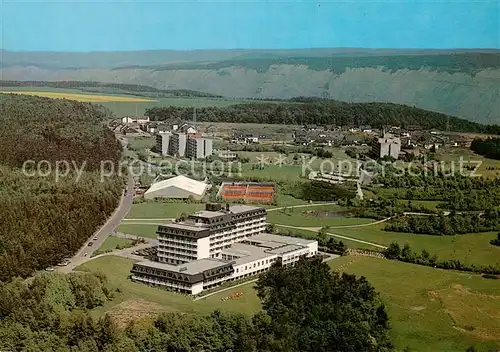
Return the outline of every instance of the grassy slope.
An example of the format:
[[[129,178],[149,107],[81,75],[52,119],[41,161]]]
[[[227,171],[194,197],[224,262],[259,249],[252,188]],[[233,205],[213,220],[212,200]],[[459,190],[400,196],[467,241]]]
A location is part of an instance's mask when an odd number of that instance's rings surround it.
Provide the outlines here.
[[[113,250],[117,248],[119,246],[128,246],[132,244],[133,240],[129,239],[121,238],[114,236],[110,236],[106,238],[106,239],[99,248],[99,252],[100,251],[104,252],[108,250]]]
[[[76,270],[99,272],[100,271],[105,273],[112,284],[116,287],[120,288],[121,293],[112,301],[107,303],[104,307],[98,309],[93,313],[100,315],[125,301],[131,301],[140,299],[160,304],[163,310],[168,311],[179,311],[189,313],[199,313],[210,312],[216,309],[226,310],[251,314],[257,311],[260,307],[260,302],[253,289],[253,284],[249,284],[220,293],[203,300],[195,302],[188,296],[173,293],[157,288],[150,287],[146,285],[129,281],[128,277],[134,261],[130,259],[114,256],[105,256],[90,261],[76,268]],[[243,292],[243,297],[223,302],[220,299],[236,292]]]
[[[387,306],[393,330],[392,337],[397,347],[402,349],[410,345],[410,351],[464,351],[469,345],[474,345],[482,351],[500,349],[500,298],[498,290],[498,281],[483,279],[476,275],[471,275],[380,259],[364,257],[343,257],[330,262],[331,267],[366,277],[380,293],[382,300]],[[474,331],[465,331],[474,327]]]
[[[458,259],[467,263],[481,265],[495,265],[500,268],[500,248],[489,244],[490,240],[496,238],[496,233],[485,233],[471,234],[452,236],[437,236],[400,233],[383,231],[384,223],[371,226],[356,228],[334,229],[333,233],[367,241],[384,245],[388,245],[395,241],[402,245],[409,243],[414,251],[420,251],[424,248],[432,254],[436,253],[440,259]]]

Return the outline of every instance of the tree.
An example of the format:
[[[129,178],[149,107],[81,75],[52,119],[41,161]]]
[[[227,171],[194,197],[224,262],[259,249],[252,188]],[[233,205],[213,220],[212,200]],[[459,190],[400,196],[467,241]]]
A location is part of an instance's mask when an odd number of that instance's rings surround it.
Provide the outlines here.
[[[266,273],[261,276],[256,286],[257,292],[262,301],[263,308],[272,321],[265,328],[274,336],[273,351],[386,351],[393,350],[388,335],[389,328],[388,317],[384,306],[379,303],[375,290],[363,277],[357,278],[353,275],[332,273],[328,265],[319,258],[301,259],[295,267],[282,267],[276,264]]]
[[[384,250],[384,255],[389,259],[399,259],[401,255],[401,249],[398,243],[396,242],[392,242],[389,246],[389,247]]]

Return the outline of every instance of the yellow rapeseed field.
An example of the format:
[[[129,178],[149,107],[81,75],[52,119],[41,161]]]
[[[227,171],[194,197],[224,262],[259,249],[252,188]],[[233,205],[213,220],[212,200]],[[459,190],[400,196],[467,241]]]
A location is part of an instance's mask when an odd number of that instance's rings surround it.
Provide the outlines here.
[[[97,95],[74,93],[50,92],[24,91],[0,91],[0,93],[6,93],[19,94],[44,97],[52,98],[67,99],[74,100],[82,102],[153,102],[154,100],[146,98],[127,97],[106,95]]]

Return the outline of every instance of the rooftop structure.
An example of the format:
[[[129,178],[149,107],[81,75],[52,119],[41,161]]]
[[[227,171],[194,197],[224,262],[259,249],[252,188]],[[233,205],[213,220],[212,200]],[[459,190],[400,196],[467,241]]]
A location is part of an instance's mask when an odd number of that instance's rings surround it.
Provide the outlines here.
[[[151,186],[144,194],[145,199],[165,198],[184,199],[191,197],[198,200],[202,199],[209,185],[204,182],[199,181],[180,175],[175,177],[154,183]]]

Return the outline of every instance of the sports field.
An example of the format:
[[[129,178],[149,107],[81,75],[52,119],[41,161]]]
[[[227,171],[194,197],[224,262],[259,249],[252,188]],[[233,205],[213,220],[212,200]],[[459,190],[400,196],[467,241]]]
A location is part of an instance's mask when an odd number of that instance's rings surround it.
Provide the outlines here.
[[[0,93],[11,94],[18,94],[51,98],[58,99],[65,99],[74,100],[82,102],[93,102],[97,103],[112,102],[124,102],[128,103],[141,102],[154,102],[154,100],[148,98],[138,97],[129,97],[110,95],[86,94],[80,93],[58,92],[41,91],[7,90],[1,90]]]

